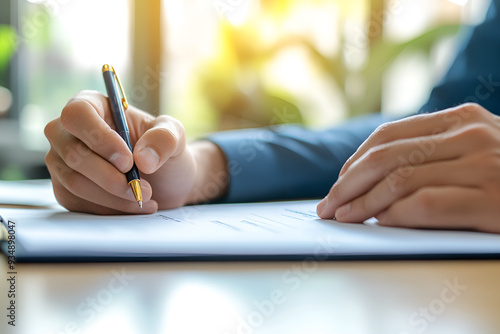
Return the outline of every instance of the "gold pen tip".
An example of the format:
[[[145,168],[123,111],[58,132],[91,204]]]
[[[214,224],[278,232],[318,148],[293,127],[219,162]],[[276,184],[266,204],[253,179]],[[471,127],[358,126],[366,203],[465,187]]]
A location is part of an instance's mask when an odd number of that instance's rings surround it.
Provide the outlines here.
[[[131,181],[130,180],[129,185],[131,188],[135,198],[141,208],[142,208],[142,203],[143,199],[140,182],[138,179],[135,179]]]
[[[3,224],[1,222],[0,225],[0,241],[4,241],[8,240],[8,236],[9,234],[7,230]]]

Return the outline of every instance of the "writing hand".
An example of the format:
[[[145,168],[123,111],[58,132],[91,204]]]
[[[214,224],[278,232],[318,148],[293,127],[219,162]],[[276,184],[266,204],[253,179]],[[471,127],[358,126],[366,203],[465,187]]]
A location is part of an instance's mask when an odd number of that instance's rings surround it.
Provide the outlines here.
[[[52,179],[55,196],[62,205],[71,211],[89,212],[101,214],[136,213],[152,213],[159,209],[166,209],[215,198],[223,193],[228,182],[224,155],[216,145],[208,142],[201,142],[187,146],[184,128],[180,122],[169,116],[154,117],[131,106],[126,112],[127,121],[134,150],[133,155],[120,136],[115,132],[112,117],[107,98],[98,92],[83,91],[72,98],[62,111],[61,116],[48,124],[45,129],[45,134],[52,146],[45,159]],[[144,199],[142,211],[138,206],[124,175],[132,166],[134,160],[141,173],[141,183]],[[214,186],[209,193],[203,191],[205,185],[213,180]]]

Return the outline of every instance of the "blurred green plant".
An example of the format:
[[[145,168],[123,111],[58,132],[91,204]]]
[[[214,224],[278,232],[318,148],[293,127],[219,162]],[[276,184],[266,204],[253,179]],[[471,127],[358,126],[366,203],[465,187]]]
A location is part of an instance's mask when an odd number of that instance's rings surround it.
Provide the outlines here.
[[[15,30],[11,26],[7,25],[0,25],[0,74],[2,74],[5,69],[8,65],[12,56],[17,48],[17,35]]]
[[[409,40],[401,42],[395,42],[384,38],[378,39],[370,49],[367,60],[361,68],[355,71],[350,71],[346,70],[346,58],[341,55],[332,58],[326,57],[319,52],[310,42],[303,40],[302,42],[310,51],[319,66],[328,73],[330,80],[343,91],[348,110],[349,117],[372,112],[378,112],[382,93],[381,79],[393,61],[397,59],[403,52],[415,54],[420,53],[428,57],[434,45],[445,37],[449,37],[456,34],[460,30],[460,25],[442,25],[430,29],[418,36]],[[348,76],[356,75],[358,80],[362,82],[365,88],[361,97],[355,94],[348,94],[346,87]],[[341,41],[341,48],[345,50],[347,48],[345,39]]]
[[[220,35],[222,39],[221,54],[205,65],[199,76],[202,94],[206,99],[213,112],[218,116],[218,130],[276,125],[288,123],[303,123],[303,116],[296,105],[297,101],[291,94],[282,89],[265,87],[263,83],[262,76],[268,63],[283,47],[277,45],[269,47],[259,43],[247,43],[255,39],[254,32],[250,30],[239,29],[229,24],[222,24]]]
[[[204,65],[199,77],[200,90],[212,112],[216,114],[218,119],[218,130],[288,123],[302,123],[305,119],[297,106],[299,101],[287,91],[265,87],[262,79],[266,64],[279,53],[289,48],[296,47],[305,48],[316,67],[325,74],[332,86],[341,91],[349,117],[361,114],[379,111],[383,89],[381,79],[393,61],[403,54],[423,54],[429,56],[434,45],[444,38],[456,34],[460,26],[447,24],[438,25],[411,39],[399,42],[384,38],[382,33],[378,38],[367,37],[370,44],[362,49],[352,50],[353,44],[340,36],[339,52],[332,56],[326,56],[307,38],[297,35],[283,36],[271,45],[266,45],[255,28],[244,25],[238,27],[225,22],[220,25],[219,37],[222,42],[218,49],[219,53],[209,62]],[[353,69],[347,66],[349,52],[359,52],[366,53],[365,61],[360,67]],[[354,93],[348,88],[349,78],[355,78],[364,88]],[[271,8],[284,17],[290,7],[282,8]],[[272,2],[281,4],[284,2]]]

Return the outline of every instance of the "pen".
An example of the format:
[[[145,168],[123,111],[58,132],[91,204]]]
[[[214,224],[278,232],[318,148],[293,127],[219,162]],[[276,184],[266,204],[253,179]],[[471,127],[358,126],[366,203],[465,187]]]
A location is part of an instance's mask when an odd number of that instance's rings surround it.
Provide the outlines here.
[[[107,64],[105,64],[102,69],[105,84],[116,130],[128,146],[132,152],[132,148],[129,135],[129,131],[124,112],[128,107],[128,103],[121,83],[113,67]],[[126,173],[127,182],[131,188],[139,206],[142,208],[142,193],[140,185],[140,178],[138,170],[134,162],[132,169]],[[121,93],[122,99],[119,98],[118,86]]]
[[[1,222],[0,225],[0,241],[7,241],[8,239],[8,235],[9,235],[7,230],[3,224]]]

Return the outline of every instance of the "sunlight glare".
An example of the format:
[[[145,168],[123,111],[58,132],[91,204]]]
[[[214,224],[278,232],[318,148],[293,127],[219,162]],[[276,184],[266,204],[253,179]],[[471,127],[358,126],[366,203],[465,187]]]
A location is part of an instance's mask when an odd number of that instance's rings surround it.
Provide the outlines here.
[[[128,2],[122,0],[120,4],[115,1],[108,1],[90,0],[83,2],[67,3],[61,6],[60,10],[65,15],[56,15],[64,30],[72,39],[79,42],[72,44],[71,57],[73,63],[80,68],[93,71],[104,63],[109,62],[113,63],[115,67],[121,67],[125,65],[128,58],[130,41],[130,21],[128,13]]]
[[[82,334],[107,334],[112,333],[129,334],[133,334],[141,332],[138,328],[136,328],[130,320],[134,318],[131,316],[124,316],[127,310],[124,308],[115,308],[108,310],[110,311],[99,315],[90,325],[83,328]]]
[[[468,0],[448,0],[451,2],[461,6],[465,6],[467,4]]]
[[[168,333],[223,333],[225,328],[231,323],[231,319],[237,319],[237,303],[227,293],[214,287],[195,281],[185,282],[176,287],[172,294],[168,296],[168,303],[166,306],[164,323],[161,328],[161,332]]]

